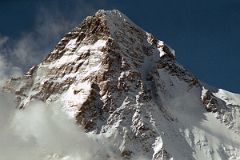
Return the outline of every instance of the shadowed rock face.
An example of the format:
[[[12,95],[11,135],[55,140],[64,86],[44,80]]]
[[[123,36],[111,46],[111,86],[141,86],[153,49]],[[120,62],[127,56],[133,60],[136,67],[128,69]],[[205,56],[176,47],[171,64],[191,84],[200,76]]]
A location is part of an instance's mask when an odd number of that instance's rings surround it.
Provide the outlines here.
[[[87,17],[80,26],[67,33],[43,61],[38,65],[33,67],[23,77],[10,79],[3,89],[15,93],[19,108],[25,108],[30,101],[39,100],[49,103],[54,102],[61,102],[63,110],[67,112],[71,118],[75,118],[77,123],[90,134],[100,134],[106,136],[121,153],[123,159],[131,159],[143,155],[148,159],[158,160],[177,159],[200,159],[202,153],[206,159],[213,159],[220,156],[215,148],[211,148],[211,141],[205,144],[205,140],[210,139],[200,126],[200,122],[204,120],[205,113],[218,115],[218,120],[237,131],[238,125],[235,114],[230,114],[229,106],[211,90],[207,89],[203,94],[204,88],[198,79],[176,62],[174,51],[163,42],[158,40],[152,35],[144,31],[130,20],[123,14],[116,10],[110,11],[99,10],[94,16]],[[185,122],[194,112],[198,114],[191,125]],[[228,156],[232,153],[237,154],[237,148],[232,148],[233,152],[221,151]],[[231,112],[240,110],[236,107],[231,109]],[[179,147],[184,147],[183,151],[179,151]],[[189,115],[188,110],[193,110]],[[229,120],[235,120],[231,124]],[[201,135],[195,135],[198,131]],[[227,115],[228,119],[222,115]],[[229,147],[226,144],[225,149]]]
[[[104,107],[104,104],[101,99],[100,93],[100,89],[98,85],[94,84],[93,83],[91,87],[92,89],[86,101],[84,102],[79,110],[79,112],[76,117],[78,123],[88,132],[95,130],[98,134],[101,130],[101,128],[106,122],[106,117],[109,116],[108,109],[107,111]]]
[[[219,105],[216,97],[209,91],[207,91],[205,95],[203,97],[203,103],[207,111],[212,112],[216,112],[217,110],[217,106]]]

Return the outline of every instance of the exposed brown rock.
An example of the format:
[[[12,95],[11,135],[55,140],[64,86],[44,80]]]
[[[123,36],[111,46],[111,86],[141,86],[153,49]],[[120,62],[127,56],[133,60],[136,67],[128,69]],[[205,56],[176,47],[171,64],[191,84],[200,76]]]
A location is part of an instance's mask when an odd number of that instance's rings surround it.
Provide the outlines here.
[[[87,99],[80,108],[79,111],[78,115],[76,117],[78,123],[82,125],[84,129],[88,132],[93,130],[97,130],[97,132],[99,132],[101,128],[97,128],[101,126],[98,125],[104,122],[101,122],[106,120],[103,114],[104,114],[103,107],[103,103],[101,99],[100,93],[100,89],[97,84],[92,84],[92,89],[90,94]]]
[[[202,100],[205,107],[208,112],[215,112],[219,109],[217,109],[218,103],[217,98],[209,91],[207,91],[205,95],[204,95]]]

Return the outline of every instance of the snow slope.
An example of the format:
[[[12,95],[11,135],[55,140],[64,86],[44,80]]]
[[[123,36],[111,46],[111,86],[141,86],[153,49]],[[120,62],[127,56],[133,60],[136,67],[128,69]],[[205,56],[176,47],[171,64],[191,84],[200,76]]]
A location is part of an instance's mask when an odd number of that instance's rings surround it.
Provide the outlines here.
[[[94,137],[104,137],[113,145],[116,151],[121,153],[122,159],[138,159],[142,158],[156,160],[166,160],[170,159],[181,160],[235,160],[240,159],[240,95],[221,90],[213,90],[204,85],[193,75],[176,62],[174,50],[139,27],[123,14],[117,10],[109,11],[100,10],[93,16],[87,17],[80,26],[66,34],[44,61],[31,69],[25,76],[9,80],[5,87],[5,91],[10,91],[16,94],[18,105],[20,109],[26,108],[31,101],[40,100],[48,104],[54,102],[61,103],[61,109],[90,135]]]

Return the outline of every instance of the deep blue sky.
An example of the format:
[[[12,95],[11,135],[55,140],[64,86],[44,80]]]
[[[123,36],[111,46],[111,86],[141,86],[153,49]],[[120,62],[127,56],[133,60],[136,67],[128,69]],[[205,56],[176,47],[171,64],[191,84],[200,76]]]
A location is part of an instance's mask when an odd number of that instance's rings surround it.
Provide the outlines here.
[[[0,35],[7,36],[11,39],[16,40],[25,32],[32,32],[40,22],[36,23],[36,17],[39,16],[39,10],[43,8],[52,15],[59,14],[71,23],[69,30],[75,25],[81,22],[86,15],[92,14],[99,9],[118,9],[124,13],[137,24],[147,31],[169,44],[176,52],[178,62],[187,68],[201,80],[213,86],[226,89],[231,91],[240,93],[240,53],[239,49],[240,43],[240,0],[154,0],[150,1],[138,0],[112,0],[108,2],[104,0],[99,1],[95,0],[90,1],[78,0],[0,0]],[[46,37],[52,39],[54,45],[60,39],[52,37]],[[48,51],[54,46],[51,44],[45,46]],[[60,36],[64,34],[60,32]]]

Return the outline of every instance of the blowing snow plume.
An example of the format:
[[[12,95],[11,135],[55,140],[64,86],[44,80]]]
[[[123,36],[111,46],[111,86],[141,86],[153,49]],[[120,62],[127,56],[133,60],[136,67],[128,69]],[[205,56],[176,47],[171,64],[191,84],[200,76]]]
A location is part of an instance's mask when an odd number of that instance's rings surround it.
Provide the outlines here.
[[[0,160],[27,160],[25,159],[34,160],[94,160],[117,159],[110,146],[111,145],[105,144],[103,139],[91,138],[78,127],[73,120],[69,119],[64,112],[59,109],[59,104],[52,104],[46,105],[45,103],[37,101],[31,102],[27,108],[23,110],[16,110],[16,104],[12,102],[12,95],[8,95],[1,93],[0,96],[0,126],[1,130],[0,135]]]

